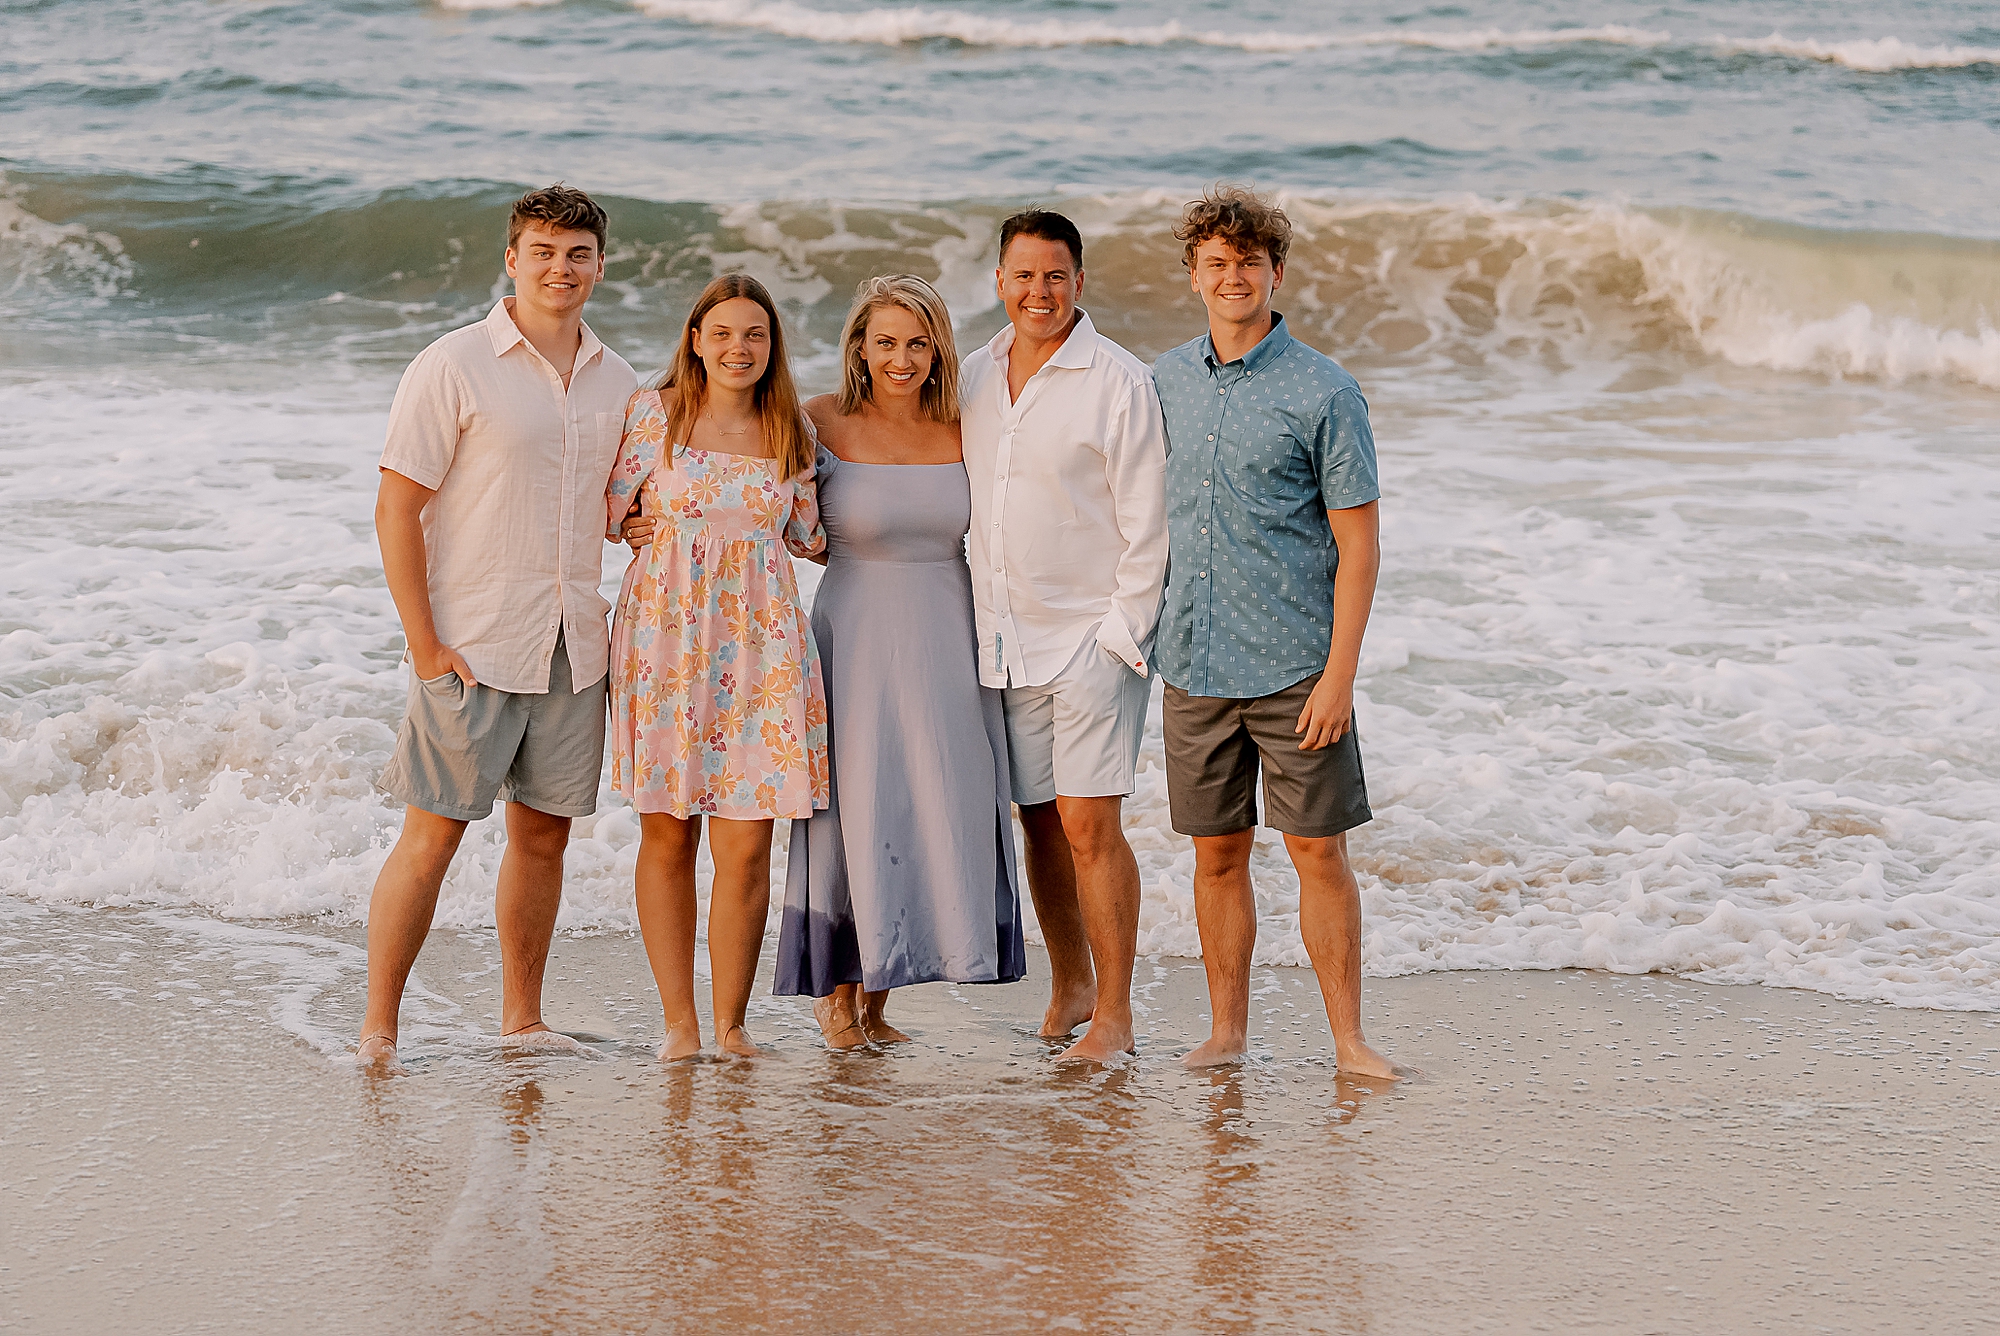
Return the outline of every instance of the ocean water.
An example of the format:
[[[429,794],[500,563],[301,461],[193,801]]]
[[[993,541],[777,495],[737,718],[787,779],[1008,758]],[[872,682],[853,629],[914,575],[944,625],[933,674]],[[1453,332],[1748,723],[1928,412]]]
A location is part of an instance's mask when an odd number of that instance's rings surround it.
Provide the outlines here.
[[[19,905],[129,909],[216,942],[273,941],[298,957],[300,998],[328,968],[358,984],[352,947],[313,935],[357,922],[399,816],[371,786],[390,750],[406,681],[371,531],[374,461],[396,376],[429,339],[478,317],[498,294],[506,201],[559,178],[595,191],[613,214],[609,272],[589,318],[636,366],[658,366],[687,300],[717,270],[744,268],[772,283],[801,332],[801,379],[827,388],[839,316],[860,277],[907,269],[937,280],[969,346],[999,327],[990,281],[994,222],[1024,200],[1061,204],[1087,233],[1085,302],[1102,329],[1151,357],[1201,329],[1168,228],[1190,193],[1225,176],[1280,192],[1300,231],[1280,305],[1298,332],[1348,365],[1371,398],[1383,462],[1385,568],[1357,698],[1376,820],[1357,835],[1371,974],[1581,966],[1793,987],[1914,1006],[2000,1010],[2000,223],[2000,21],[1982,4],[1380,4],[683,2],[475,2],[0,3],[0,583],[0,893]],[[1196,955],[1189,846],[1169,829],[1156,723],[1128,819],[1145,878],[1142,949]],[[563,929],[629,929],[636,820],[610,793],[573,846]],[[1290,870],[1269,837],[1256,856],[1264,963],[1303,963]],[[488,924],[502,834],[477,825],[445,890],[440,923]],[[349,1023],[302,1001],[278,1023],[333,1052]]]

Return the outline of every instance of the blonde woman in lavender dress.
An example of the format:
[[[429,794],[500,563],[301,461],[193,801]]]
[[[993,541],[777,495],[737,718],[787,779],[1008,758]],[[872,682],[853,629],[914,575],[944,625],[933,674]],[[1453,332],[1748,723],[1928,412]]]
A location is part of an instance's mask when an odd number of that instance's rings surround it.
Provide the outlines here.
[[[827,1042],[838,1049],[904,1038],[884,1017],[889,990],[926,981],[1011,982],[1025,975],[1002,702],[978,681],[971,583],[963,546],[970,519],[969,481],[960,454],[956,355],[948,312],[940,296],[920,278],[898,275],[864,282],[843,330],[843,390],[806,404],[820,440],[818,476],[828,567],[815,595],[812,621],[829,696],[831,801],[807,820],[793,820],[774,992],[810,995]]]
[[[828,803],[825,704],[817,655],[787,552],[814,556],[825,546],[816,506],[813,442],[790,376],[779,318],[767,290],[747,275],[724,275],[710,283],[692,310],[664,386],[634,395],[606,502],[614,534],[635,508],[650,524],[619,595],[611,645],[611,741],[614,783],[639,813],[642,835],[635,879],[638,918],[666,1014],[665,1058],[689,1057],[702,1047],[693,985],[697,906],[694,864],[705,818],[714,868],[708,930],[715,1044],[728,1055],[757,1053],[743,1022],[769,910],[772,826],[779,817],[802,822]]]

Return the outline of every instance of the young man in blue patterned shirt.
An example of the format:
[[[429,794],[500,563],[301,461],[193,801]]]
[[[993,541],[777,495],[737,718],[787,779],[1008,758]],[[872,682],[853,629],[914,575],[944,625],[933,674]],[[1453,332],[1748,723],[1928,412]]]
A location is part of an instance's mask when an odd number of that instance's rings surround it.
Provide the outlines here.
[[[1280,208],[1232,186],[1190,204],[1175,234],[1209,317],[1208,333],[1160,357],[1153,370],[1167,425],[1169,570],[1157,657],[1164,685],[1164,730],[1172,823],[1196,843],[1195,905],[1212,1005],[1212,1036],[1184,1059],[1192,1068],[1232,1062],[1245,1053],[1256,909],[1249,868],[1261,761],[1267,823],[1281,832],[1300,878],[1300,933],[1318,976],[1342,1072],[1393,1080],[1400,1069],[1365,1043],[1360,1017],[1361,911],[1344,832],[1371,819],[1352,716],[1353,682],[1379,567],[1377,463],[1364,400],[1354,379],[1334,361],[1293,338],[1271,302],[1282,278],[1292,227]]]

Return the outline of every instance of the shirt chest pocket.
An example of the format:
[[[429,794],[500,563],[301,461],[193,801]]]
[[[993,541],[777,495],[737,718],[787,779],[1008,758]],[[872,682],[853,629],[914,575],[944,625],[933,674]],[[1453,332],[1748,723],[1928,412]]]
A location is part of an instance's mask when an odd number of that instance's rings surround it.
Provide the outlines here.
[[[1222,454],[1237,489],[1257,497],[1267,497],[1275,491],[1288,491],[1301,481],[1313,477],[1308,449],[1284,422],[1266,420],[1253,423],[1224,423],[1230,437]]]

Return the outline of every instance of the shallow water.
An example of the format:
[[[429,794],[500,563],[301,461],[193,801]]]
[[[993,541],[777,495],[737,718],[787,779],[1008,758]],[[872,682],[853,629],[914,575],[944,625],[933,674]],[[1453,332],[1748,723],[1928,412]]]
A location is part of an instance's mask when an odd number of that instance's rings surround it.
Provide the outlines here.
[[[1279,188],[1300,229],[1282,305],[1296,328],[1362,378],[1383,445],[1385,573],[1358,694],[1376,821],[1358,835],[1370,973],[1581,966],[1785,985],[1927,1007],[2000,1005],[2000,715],[1994,501],[2000,498],[2000,234],[1993,228],[2000,31],[1981,5],[1494,5],[1416,10],[1192,3],[832,7],[599,2],[501,8],[397,3],[100,5],[51,0],[6,8],[0,160],[0,589],[0,890],[17,901],[167,908],[239,920],[358,919],[397,816],[373,790],[401,703],[400,641],[369,527],[375,456],[394,378],[415,350],[492,302],[503,205],[524,185],[560,176],[605,194],[613,215],[612,263],[590,319],[639,366],[657,365],[685,300],[717,268],[745,267],[772,282],[801,327],[803,382],[824,389],[839,314],[859,277],[902,268],[937,278],[969,343],[994,331],[989,231],[1021,199],[1061,199],[1088,234],[1086,303],[1101,327],[1150,357],[1200,329],[1167,229],[1187,192],[1224,173]],[[1128,821],[1147,881],[1141,944],[1151,953],[1194,954],[1189,851],[1168,829],[1156,730]],[[566,929],[628,927],[636,822],[609,794],[572,852]],[[498,822],[476,827],[446,889],[442,923],[489,922]],[[1268,839],[1258,846],[1263,961],[1300,961],[1291,874]],[[1235,119],[1201,108],[1219,89]]]
[[[1192,961],[1141,963],[1139,1059],[1111,1073],[1055,1068],[1033,1034],[1035,987],[907,989],[891,1007],[914,1041],[891,1050],[827,1053],[798,999],[757,999],[750,1022],[768,1054],[753,1062],[658,1063],[658,1018],[637,937],[610,932],[559,940],[550,967],[551,1018],[587,1041],[588,1058],[510,1052],[489,1039],[498,967],[490,931],[438,932],[419,966],[400,1078],[371,1080],[323,1053],[352,1033],[363,965],[357,929],[220,923],[175,912],[19,906],[0,910],[0,1003],[15,1017],[0,1063],[11,1098],[0,1112],[0,1306],[35,1332],[156,1331],[1245,1330],[1432,1331],[1974,1331],[2000,1295],[1983,1255],[2000,1213],[1989,1112],[2000,1067],[2000,1020],[1889,1011],[1798,993],[1580,973],[1435,975],[1377,982],[1370,994],[1374,1037],[1428,1074],[1391,1092],[1335,1075],[1310,973],[1279,968],[1254,973],[1255,1057],[1240,1069],[1189,1075],[1174,1058],[1201,1030],[1201,968]]]

